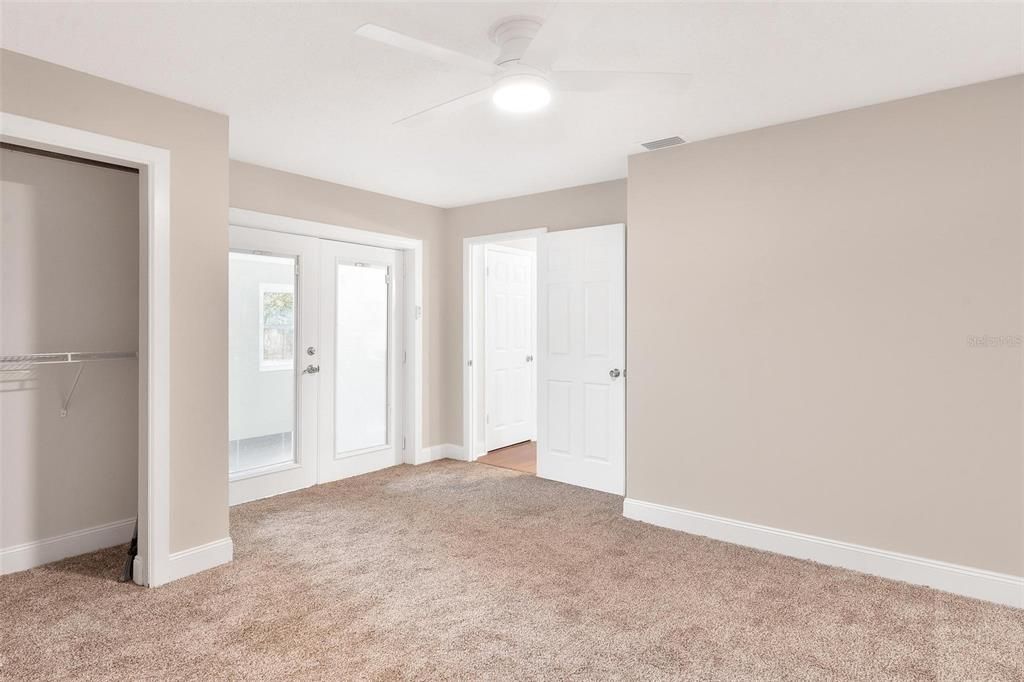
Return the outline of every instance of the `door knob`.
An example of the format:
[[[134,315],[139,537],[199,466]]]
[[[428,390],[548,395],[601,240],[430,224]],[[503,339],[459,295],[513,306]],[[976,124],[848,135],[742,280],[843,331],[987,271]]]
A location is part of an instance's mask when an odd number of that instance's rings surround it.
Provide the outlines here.
[[[315,355],[316,351],[314,346],[308,346],[306,350],[307,355],[311,356]]]
[[[609,376],[614,379],[619,377],[621,373],[619,369],[616,368],[609,371]]]
[[[534,358],[533,355],[527,355],[526,358],[526,362],[533,362]]]
[[[310,364],[303,370],[302,374],[314,374],[319,372],[320,370],[319,366],[315,366]]]

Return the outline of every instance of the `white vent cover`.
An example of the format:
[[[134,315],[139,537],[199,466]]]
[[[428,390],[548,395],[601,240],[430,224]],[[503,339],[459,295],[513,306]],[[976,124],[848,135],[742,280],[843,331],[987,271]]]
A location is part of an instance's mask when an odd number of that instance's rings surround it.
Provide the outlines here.
[[[684,144],[685,140],[678,136],[674,136],[666,138],[642,143],[640,144],[648,150],[655,150],[677,145]]]

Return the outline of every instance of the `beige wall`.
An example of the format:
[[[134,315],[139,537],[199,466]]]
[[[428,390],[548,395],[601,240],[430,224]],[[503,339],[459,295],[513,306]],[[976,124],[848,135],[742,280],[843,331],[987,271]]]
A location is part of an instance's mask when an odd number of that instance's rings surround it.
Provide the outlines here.
[[[227,297],[228,119],[224,116],[5,50],[0,51],[0,110],[171,150],[170,258],[171,282],[170,528],[172,553],[228,536],[227,477],[227,369]]]
[[[1022,451],[1022,351],[1019,340],[995,347],[972,347],[968,337],[1022,335],[1022,142],[1024,77],[1016,77],[634,156],[629,168],[627,497],[1005,573],[1024,575],[1024,465]]]
[[[449,341],[444,348],[445,402],[444,443],[463,444],[462,387],[462,345],[463,239],[467,237],[544,227],[552,231],[626,222],[626,180],[622,179],[450,209],[446,210],[444,252],[448,260],[443,271],[443,296]]]
[[[230,207],[257,211],[342,226],[399,235],[424,240],[423,338],[425,363],[423,378],[423,443],[425,447],[445,442],[442,433],[445,404],[443,362],[446,337],[441,298],[442,288],[437,285],[444,267],[441,236],[444,216],[443,209],[232,160],[230,178]]]
[[[137,351],[139,342],[139,174],[15,151],[0,150],[0,202],[3,216],[0,225],[0,355],[79,351]],[[41,365],[25,371],[0,373],[0,549],[137,517],[138,466],[138,360],[122,359],[85,365],[66,416],[60,417],[61,406],[79,368],[73,365]]]

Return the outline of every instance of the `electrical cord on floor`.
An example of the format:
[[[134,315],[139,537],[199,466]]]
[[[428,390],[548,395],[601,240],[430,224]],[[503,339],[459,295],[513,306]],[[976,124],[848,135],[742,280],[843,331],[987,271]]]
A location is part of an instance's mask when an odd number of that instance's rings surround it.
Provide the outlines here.
[[[124,583],[131,581],[133,577],[134,560],[138,551],[138,519],[136,519],[132,538],[129,546],[128,555],[118,582]]]

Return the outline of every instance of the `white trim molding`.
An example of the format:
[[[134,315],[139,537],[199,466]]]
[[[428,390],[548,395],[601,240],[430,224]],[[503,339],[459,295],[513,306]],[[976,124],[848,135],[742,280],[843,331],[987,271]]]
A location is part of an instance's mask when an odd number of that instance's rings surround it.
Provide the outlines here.
[[[209,543],[171,554],[168,568],[167,581],[177,580],[223,564],[231,563],[233,556],[233,542],[229,536]]]
[[[462,446],[453,444],[442,444],[428,447],[422,449],[420,458],[414,464],[421,464],[442,459],[448,459],[466,461],[466,457]]]
[[[623,507],[623,515],[627,518],[736,544],[924,586],[952,593],[1024,609],[1024,577],[1010,575],[843,542],[633,499],[626,498]]]
[[[0,138],[6,141],[76,156],[134,167],[140,171],[140,241],[145,247],[140,255],[140,273],[145,277],[144,300],[139,302],[147,316],[140,324],[139,368],[140,384],[140,448],[138,503],[139,508],[138,565],[144,569],[134,576],[136,583],[157,586],[168,581],[165,570],[169,561],[170,525],[170,193],[171,155],[169,150],[0,111]]]
[[[30,569],[38,566],[70,557],[130,542],[136,520],[131,518],[71,532],[6,548],[0,549],[0,574],[6,574]]]

